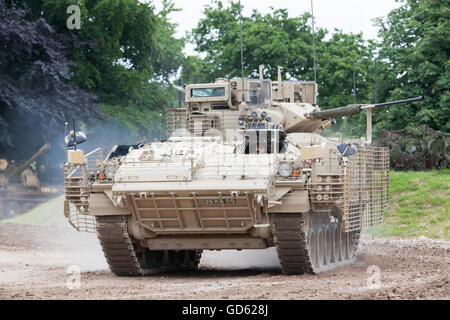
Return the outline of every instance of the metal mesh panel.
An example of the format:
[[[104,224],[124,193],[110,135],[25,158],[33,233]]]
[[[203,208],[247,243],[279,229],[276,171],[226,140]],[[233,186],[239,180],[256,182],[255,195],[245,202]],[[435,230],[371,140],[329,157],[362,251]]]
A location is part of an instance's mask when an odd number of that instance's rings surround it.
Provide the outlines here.
[[[73,203],[69,203],[69,214],[67,218],[70,224],[78,231],[83,232],[96,233],[96,221],[94,216],[90,216],[85,214],[80,214],[79,210],[77,208]]]
[[[329,212],[333,206],[337,207],[342,214],[345,232],[358,231],[364,228],[376,226],[382,224],[384,211],[389,201],[389,149],[370,146],[357,147],[357,153],[349,157],[345,165],[337,153],[330,154],[328,158],[321,167],[315,166],[314,170],[317,174],[309,188],[313,211],[318,212]]]
[[[97,166],[102,162],[103,150],[99,148],[90,153],[85,156],[85,163],[80,165],[68,164],[65,165],[65,204],[64,213],[70,224],[78,231],[94,233],[96,232],[96,226],[95,217],[89,215],[90,187],[89,180],[89,176],[91,173],[95,173]]]
[[[350,157],[345,171],[344,180],[344,205],[343,209],[344,213],[345,229],[348,232],[379,225],[382,223],[384,210],[388,204],[389,200],[389,149],[367,146],[363,148],[358,146],[358,152]]]

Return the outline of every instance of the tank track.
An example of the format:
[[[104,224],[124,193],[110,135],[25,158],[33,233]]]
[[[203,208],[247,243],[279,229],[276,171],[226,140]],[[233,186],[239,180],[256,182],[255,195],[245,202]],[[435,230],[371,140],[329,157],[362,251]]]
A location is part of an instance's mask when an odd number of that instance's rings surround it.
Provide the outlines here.
[[[301,214],[275,214],[270,216],[271,220],[273,236],[278,256],[282,269],[283,273],[288,274],[294,274],[313,273],[313,268],[307,246],[307,236],[304,218]]]
[[[283,214],[274,214],[270,215],[270,219],[274,241],[282,270],[286,274],[315,274],[334,269],[338,267],[355,261],[356,255],[356,248],[358,244],[360,233],[356,232],[346,233],[342,232],[342,224],[340,220],[330,222],[328,214],[324,216],[316,213],[299,213],[297,214],[289,213]]]
[[[129,235],[126,216],[98,216],[96,219],[97,236],[99,240],[106,259],[111,271],[118,276],[138,276],[169,272],[192,270],[197,268],[201,257],[201,251],[193,250],[164,250],[152,251],[146,248],[140,247]]]

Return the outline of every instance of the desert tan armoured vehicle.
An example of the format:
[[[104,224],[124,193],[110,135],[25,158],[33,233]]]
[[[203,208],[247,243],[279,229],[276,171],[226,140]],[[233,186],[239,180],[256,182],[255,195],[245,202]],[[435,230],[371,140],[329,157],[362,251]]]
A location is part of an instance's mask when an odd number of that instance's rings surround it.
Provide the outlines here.
[[[69,160],[65,167],[66,198],[64,214],[77,230],[96,232],[111,270],[118,275],[141,275],[164,270],[195,269],[198,265],[202,250],[247,249],[264,249],[275,245],[283,272],[287,274],[316,273],[353,261],[361,229],[381,224],[389,198],[389,149],[372,147],[370,137],[356,141],[344,141],[323,137],[319,133],[333,124],[335,117],[375,109],[378,105],[364,106],[358,105],[323,111],[316,105],[317,84],[309,82],[269,80],[261,79],[218,79],[215,83],[188,85],[185,90],[186,109],[174,109],[168,120],[170,139],[137,146],[116,146],[105,158],[100,148],[84,156],[83,151],[69,150]]]
[[[13,217],[26,212],[32,209],[36,206],[48,200],[61,194],[62,190],[54,186],[45,186],[41,184],[35,172],[29,167],[33,162],[50,148],[50,144],[45,144],[41,149],[25,162],[21,164],[2,158],[0,161],[0,220]]]

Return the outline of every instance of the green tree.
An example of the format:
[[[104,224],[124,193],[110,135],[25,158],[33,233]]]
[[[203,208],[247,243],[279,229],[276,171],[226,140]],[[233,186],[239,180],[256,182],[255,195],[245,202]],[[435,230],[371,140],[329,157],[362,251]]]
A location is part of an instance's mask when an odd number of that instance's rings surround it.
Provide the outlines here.
[[[356,100],[358,104],[372,103],[374,86],[373,75],[373,56],[374,44],[371,42],[367,43],[363,38],[362,34],[346,34],[336,29],[328,41],[321,41],[318,46],[318,72],[319,94],[319,105],[323,108],[333,108],[343,106],[354,103],[353,88],[353,63],[355,63],[356,85]],[[343,119],[338,119],[338,125],[332,129],[333,132],[339,131],[343,132],[346,136],[358,137],[365,133],[366,118],[364,112],[357,116],[346,117]]]
[[[176,9],[171,1],[163,1],[163,9],[158,13],[151,3],[134,0],[93,0],[89,1],[79,0],[27,0],[26,2],[31,9],[30,19],[44,18],[60,33],[78,33],[80,37],[92,43],[94,49],[86,50],[75,47],[73,49],[74,61],[72,82],[97,94],[104,113],[119,119],[135,134],[158,136],[160,129],[160,113],[164,113],[164,109],[173,104],[173,95],[170,89],[170,77],[176,73],[183,60],[182,49],[184,45],[184,39],[176,39],[174,35],[176,26],[170,22],[168,15]],[[68,6],[76,3],[81,8],[81,30],[69,30],[66,25],[66,21],[69,16],[66,11]]]
[[[243,17],[242,27],[243,31],[244,71],[245,76],[257,76],[258,65],[265,64],[264,76],[275,79],[277,75],[277,66],[283,66],[283,76],[289,75],[293,77],[301,76],[311,79],[313,73],[312,40],[310,28],[308,24],[309,14],[294,18],[289,17],[286,9],[280,9],[264,15],[255,10],[250,17]],[[205,17],[199,21],[198,26],[192,30],[190,38],[199,53],[206,54],[203,65],[203,72],[209,81],[219,77],[241,77],[240,48],[240,7],[238,3],[232,3],[226,8],[221,1],[216,1],[210,6],[206,7],[204,13]],[[319,29],[317,33],[317,40],[320,41],[325,35],[325,30]]]
[[[402,0],[403,5],[391,11],[386,19],[377,19],[376,23],[379,27],[379,36],[382,40],[379,52],[379,59],[384,62],[381,69],[380,94],[384,99],[398,99],[421,95],[425,95],[425,103],[418,104],[400,105],[390,108],[389,112],[380,114],[376,129],[400,129],[425,124],[435,129],[450,132],[450,66],[449,62],[450,44],[450,4],[448,0]]]
[[[96,97],[91,93],[81,89],[70,81],[71,75],[70,69],[72,64],[72,44],[78,42],[76,37],[69,34],[62,35],[56,32],[45,20],[41,19],[30,21],[26,19],[27,11],[16,7],[6,6],[4,2],[0,0],[0,46],[2,50],[0,54],[0,157],[18,161],[27,159],[45,143],[51,143],[52,149],[39,158],[38,170],[45,166],[46,173],[39,178],[45,177],[47,181],[60,178],[61,170],[58,166],[64,159],[63,146],[64,123],[66,119],[75,115],[79,119],[91,124],[101,115],[100,107],[95,103]]]
[[[189,84],[206,82],[209,80],[215,80],[213,79],[208,79],[208,76],[203,73],[205,67],[204,64],[205,62],[200,57],[194,56],[187,56],[184,60],[182,64],[180,77],[182,84]]]

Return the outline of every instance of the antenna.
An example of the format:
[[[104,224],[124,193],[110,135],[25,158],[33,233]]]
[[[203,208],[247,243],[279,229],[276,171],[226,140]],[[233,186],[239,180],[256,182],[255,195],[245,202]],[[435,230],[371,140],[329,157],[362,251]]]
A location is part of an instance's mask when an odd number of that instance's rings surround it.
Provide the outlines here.
[[[378,102],[377,99],[378,101],[378,94],[377,77],[377,61],[375,58],[374,65],[374,81],[375,95],[374,100],[375,98],[375,104],[379,103]]]
[[[159,133],[159,141],[163,140],[162,139],[162,113],[159,113],[160,122]]]
[[[74,146],[74,150],[77,150],[76,133],[75,126],[75,122],[74,118],[72,118],[73,132]]]
[[[243,44],[242,25],[242,10],[241,1],[239,0],[240,14],[240,43],[241,61],[241,66],[242,84],[242,103],[245,103],[245,97],[244,84],[245,86],[244,77],[244,70],[243,51]]]
[[[354,104],[357,104],[356,86],[356,77],[355,62],[353,62],[353,90],[354,100]]]
[[[182,94],[179,90],[178,93],[178,108],[182,108]],[[182,88],[182,84],[181,79],[178,79],[178,85],[181,89]]]
[[[68,126],[69,124],[66,120],[65,122],[64,137],[65,139],[67,135]]]
[[[69,123],[66,120],[65,122],[64,137],[65,140],[67,136],[67,132]],[[67,151],[66,153],[65,159],[67,162],[68,158]],[[66,143],[66,150],[68,150],[68,143]],[[70,137],[69,140],[70,142]]]
[[[315,39],[315,34],[314,19],[313,2],[313,0],[311,0],[311,6],[312,22],[312,26],[313,44],[313,61],[314,67],[313,65],[314,73],[314,82],[318,83],[317,82],[316,65],[316,56]]]
[[[315,103],[318,104],[319,89],[318,88],[317,81],[316,62],[316,56],[315,37],[314,16],[313,5],[313,0],[311,0],[311,7],[312,23],[312,27],[313,45],[313,63],[314,77],[314,81],[316,84],[317,91],[316,94],[316,99]]]

